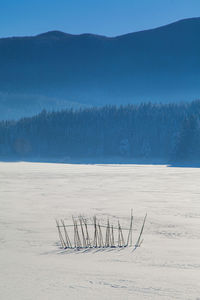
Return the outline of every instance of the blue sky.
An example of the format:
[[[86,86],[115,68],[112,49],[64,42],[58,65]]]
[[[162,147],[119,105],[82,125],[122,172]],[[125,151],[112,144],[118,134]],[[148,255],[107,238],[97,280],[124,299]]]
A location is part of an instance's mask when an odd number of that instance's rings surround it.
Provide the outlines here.
[[[32,35],[52,30],[60,30],[65,32],[77,34],[82,33],[92,33],[113,36],[145,29],[152,28],[172,22],[183,18],[196,17],[200,16],[200,0],[47,0],[0,0],[0,37]]]

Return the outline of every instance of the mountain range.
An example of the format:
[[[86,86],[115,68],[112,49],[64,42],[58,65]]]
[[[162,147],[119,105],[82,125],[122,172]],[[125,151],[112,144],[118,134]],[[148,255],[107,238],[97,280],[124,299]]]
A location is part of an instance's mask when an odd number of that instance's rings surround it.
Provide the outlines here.
[[[43,109],[52,110],[59,110],[67,107],[98,106],[114,104],[118,105],[131,103],[152,102],[168,103],[194,100],[200,98],[200,18],[192,18],[178,21],[168,25],[153,29],[112,37],[88,34],[73,35],[58,31],[53,31],[29,37],[22,37],[0,38],[0,119],[14,119],[35,114]]]

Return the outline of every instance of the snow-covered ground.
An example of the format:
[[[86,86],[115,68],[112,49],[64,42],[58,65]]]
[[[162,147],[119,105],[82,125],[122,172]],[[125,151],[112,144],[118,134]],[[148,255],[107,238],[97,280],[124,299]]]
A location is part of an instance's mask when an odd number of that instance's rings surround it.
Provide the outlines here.
[[[112,165],[85,165],[26,163],[0,163],[0,300],[21,300],[92,299],[200,299],[200,168],[170,168],[166,166]],[[129,217],[131,208],[133,208],[134,220],[135,238],[146,212],[148,216],[143,236],[144,240],[142,247],[133,252],[130,247],[122,250],[81,252],[77,251],[70,253],[60,251],[58,244],[58,237],[55,225],[55,218],[69,218],[80,213],[90,216],[95,214],[101,218],[107,215],[121,218],[125,224]]]

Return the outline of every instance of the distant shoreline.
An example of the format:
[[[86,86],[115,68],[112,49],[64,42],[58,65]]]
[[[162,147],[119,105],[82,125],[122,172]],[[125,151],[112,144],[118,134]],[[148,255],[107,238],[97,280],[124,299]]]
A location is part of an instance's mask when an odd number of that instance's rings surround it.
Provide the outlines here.
[[[200,166],[200,162],[178,162],[174,163],[170,162],[166,159],[151,159],[137,158],[139,159],[118,157],[94,158],[31,158],[28,159],[24,157],[20,159],[8,158],[0,158],[0,162],[18,162],[39,163],[43,163],[64,164],[75,164],[80,165],[78,164],[87,165],[99,165],[103,164],[108,165],[124,164],[131,165],[165,165],[169,167],[186,167],[199,168]]]

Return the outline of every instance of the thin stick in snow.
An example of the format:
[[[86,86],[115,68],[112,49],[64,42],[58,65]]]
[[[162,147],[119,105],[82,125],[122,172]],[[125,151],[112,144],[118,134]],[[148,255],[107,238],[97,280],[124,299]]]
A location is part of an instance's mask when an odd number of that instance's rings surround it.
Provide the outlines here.
[[[65,226],[64,220],[61,220],[61,222],[64,228],[65,237],[66,243],[66,247],[68,248],[72,248],[71,242],[66,229],[66,224]]]
[[[135,245],[135,248],[139,247],[141,244],[143,240],[140,242],[141,238],[144,228],[144,226],[146,221],[147,213],[144,218],[143,225],[142,225],[140,233],[137,241]]]
[[[61,232],[59,222],[60,221],[56,220],[57,227],[60,240],[62,248],[66,248],[66,245]]]
[[[81,248],[82,246],[79,234],[78,228],[77,221],[75,221],[75,228],[76,232],[77,244],[77,248]]]
[[[119,220],[118,222],[118,246],[120,247],[124,247],[125,245],[123,234],[121,226]]]
[[[91,244],[88,230],[87,224],[87,220],[85,219],[83,219],[84,225],[85,225],[86,235],[86,241],[87,247],[91,247]]]
[[[98,240],[97,235],[97,227],[96,220],[96,216],[93,217],[94,223],[94,237],[93,246],[96,248],[98,244],[96,243],[98,243],[97,238]]]
[[[130,242],[130,246],[132,246],[132,232],[133,218],[133,211],[131,208],[131,216],[130,227],[127,240],[127,246],[129,246],[129,240]]]
[[[79,220],[81,228],[82,235],[83,245],[84,249],[86,246],[86,241],[84,232],[83,227],[82,221],[82,217],[80,215]]]
[[[110,226],[109,219],[108,217],[107,223],[106,232],[105,247],[109,247],[110,245]]]
[[[102,247],[104,246],[103,239],[103,237],[100,224],[98,222],[99,236],[99,246]]]
[[[123,234],[121,226],[120,227],[121,236],[122,244],[123,248],[125,245]]]
[[[121,247],[121,241],[120,228],[120,224],[118,219],[118,247]]]
[[[114,240],[114,233],[113,224],[111,227],[111,247],[115,247]]]
[[[74,248],[79,248],[80,246],[80,244],[78,240],[77,225],[77,224],[73,216],[72,217],[72,218],[74,226]]]

